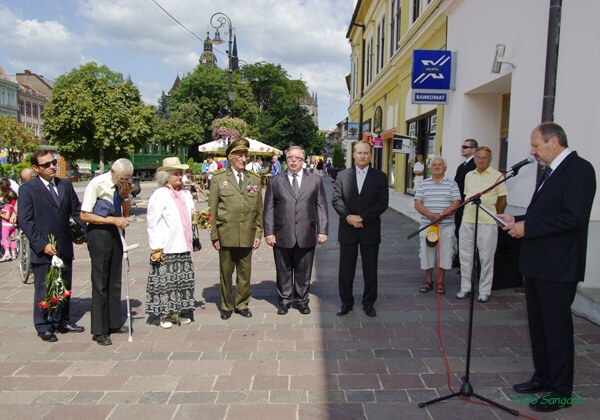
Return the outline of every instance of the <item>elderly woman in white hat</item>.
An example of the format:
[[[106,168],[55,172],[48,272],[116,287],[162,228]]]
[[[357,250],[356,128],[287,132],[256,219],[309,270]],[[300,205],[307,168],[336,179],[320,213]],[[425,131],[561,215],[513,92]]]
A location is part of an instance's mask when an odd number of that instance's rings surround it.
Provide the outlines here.
[[[183,171],[190,166],[181,163],[178,157],[170,157],[163,160],[163,166],[157,169],[156,176],[159,187],[152,195],[149,200],[147,215],[147,227],[151,256],[146,297],[146,312],[160,317],[160,327],[170,329],[175,322],[179,325],[191,323],[191,318],[181,314],[195,310],[194,290],[195,286],[194,269],[191,256],[192,252],[192,233],[191,220],[196,211],[191,193],[183,187],[182,179]]]

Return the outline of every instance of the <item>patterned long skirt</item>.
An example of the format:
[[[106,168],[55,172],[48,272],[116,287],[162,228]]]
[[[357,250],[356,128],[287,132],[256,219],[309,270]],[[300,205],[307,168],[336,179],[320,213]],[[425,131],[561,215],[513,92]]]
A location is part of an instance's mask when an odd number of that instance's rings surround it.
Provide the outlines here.
[[[189,251],[184,253],[170,254],[163,254],[163,260],[159,263],[150,263],[149,274],[147,283],[146,304],[146,312],[150,314],[158,315],[167,315],[173,313],[179,313],[194,310],[195,306],[194,291],[195,288],[194,269]]]

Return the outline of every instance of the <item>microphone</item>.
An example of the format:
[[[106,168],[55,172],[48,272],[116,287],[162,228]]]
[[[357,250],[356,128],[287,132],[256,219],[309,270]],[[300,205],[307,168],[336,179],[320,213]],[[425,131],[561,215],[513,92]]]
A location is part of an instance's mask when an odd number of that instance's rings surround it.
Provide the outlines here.
[[[535,160],[535,158],[534,157],[530,155],[528,158],[521,161],[517,163],[507,170],[507,172],[515,172],[519,170],[522,167],[529,164],[534,162]]]

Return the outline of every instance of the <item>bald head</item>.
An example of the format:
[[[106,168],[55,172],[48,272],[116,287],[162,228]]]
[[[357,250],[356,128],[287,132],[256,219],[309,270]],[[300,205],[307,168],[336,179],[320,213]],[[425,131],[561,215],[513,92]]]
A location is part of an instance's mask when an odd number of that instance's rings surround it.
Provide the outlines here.
[[[20,176],[24,183],[29,182],[32,178],[36,176],[36,172],[31,168],[24,168],[21,172]]]

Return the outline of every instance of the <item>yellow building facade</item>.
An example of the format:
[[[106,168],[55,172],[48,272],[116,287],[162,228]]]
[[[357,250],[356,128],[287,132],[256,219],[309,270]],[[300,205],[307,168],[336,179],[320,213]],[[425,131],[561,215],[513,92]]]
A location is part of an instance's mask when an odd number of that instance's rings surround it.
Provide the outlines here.
[[[397,194],[410,194],[414,192],[414,178],[412,169],[417,153],[423,153],[427,164],[433,156],[441,154],[443,111],[443,105],[416,105],[411,102],[412,50],[446,50],[446,15],[439,12],[438,7],[440,0],[357,0],[347,35],[352,48],[351,57],[349,121],[359,124],[359,137],[373,142],[375,147],[373,165],[387,174],[389,184]],[[409,135],[412,139],[412,146],[409,154],[393,152],[393,134]]]

